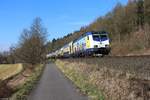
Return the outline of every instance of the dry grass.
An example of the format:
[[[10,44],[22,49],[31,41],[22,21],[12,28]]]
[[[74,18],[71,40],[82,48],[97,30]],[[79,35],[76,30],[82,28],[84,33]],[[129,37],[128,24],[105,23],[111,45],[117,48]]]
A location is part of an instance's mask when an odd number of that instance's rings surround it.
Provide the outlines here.
[[[150,100],[150,67],[149,69],[150,62],[150,58],[145,56],[146,57],[109,57],[99,58],[75,59],[71,59],[57,60],[56,63],[61,70],[68,76],[72,78],[73,77],[74,78],[73,82],[77,83],[79,79],[80,84],[78,85],[82,85],[84,82],[90,84],[90,86],[93,86],[97,88],[103,94],[105,98],[104,100]],[[99,95],[95,95],[96,99],[91,99],[94,100],[100,100],[102,99],[97,96]],[[92,88],[92,98],[95,93],[96,90]],[[86,84],[83,88],[86,90],[90,90]],[[81,76],[86,78],[84,78],[80,79]],[[91,93],[90,96],[91,98]]]
[[[100,90],[94,85],[89,82],[89,77],[83,73],[81,72],[85,69],[82,69],[83,67],[81,69],[82,63],[81,66],[77,64],[75,63],[71,63],[64,61],[63,63],[61,60],[57,60],[56,63],[56,64],[58,67],[65,75],[66,76],[80,89],[81,92],[82,90],[82,93],[87,95],[89,98],[89,100],[104,100],[104,97],[101,91],[102,90]],[[81,67],[79,69],[78,65],[79,66]]]
[[[21,72],[23,68],[22,64],[4,64],[0,65],[0,80],[4,80],[9,78]]]

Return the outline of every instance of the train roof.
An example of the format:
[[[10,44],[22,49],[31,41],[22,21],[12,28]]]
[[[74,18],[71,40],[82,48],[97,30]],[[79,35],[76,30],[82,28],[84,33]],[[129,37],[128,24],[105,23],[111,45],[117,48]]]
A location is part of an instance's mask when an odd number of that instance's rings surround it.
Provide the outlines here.
[[[91,35],[95,33],[104,34],[109,34],[109,33],[103,30],[104,31],[92,31],[86,32],[76,39],[72,41],[75,42],[79,40],[83,37],[87,35]]]
[[[110,34],[108,32],[104,31],[90,31],[92,32],[87,32],[83,34],[89,35],[98,33],[99,34]]]

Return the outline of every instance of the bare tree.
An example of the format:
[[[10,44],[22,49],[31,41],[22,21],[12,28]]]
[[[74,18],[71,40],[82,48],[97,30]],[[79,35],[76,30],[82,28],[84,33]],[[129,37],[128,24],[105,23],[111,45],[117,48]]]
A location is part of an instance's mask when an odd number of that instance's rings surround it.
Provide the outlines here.
[[[16,54],[20,62],[27,63],[29,63],[33,65],[38,63],[42,63],[45,59],[46,55],[46,48],[45,43],[46,45],[46,38],[47,34],[46,27],[45,29],[42,25],[42,22],[40,18],[35,18],[35,19],[29,30],[25,29],[23,31],[21,35],[18,48],[16,50]]]

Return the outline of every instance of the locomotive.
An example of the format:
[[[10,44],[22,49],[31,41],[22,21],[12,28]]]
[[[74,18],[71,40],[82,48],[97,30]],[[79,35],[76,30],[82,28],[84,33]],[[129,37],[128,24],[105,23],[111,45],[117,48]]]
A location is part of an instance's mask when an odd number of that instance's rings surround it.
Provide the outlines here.
[[[87,32],[83,34],[83,35],[67,44],[62,47],[54,52],[48,54],[47,57],[48,58],[52,58],[65,57],[63,58],[72,57],[79,57],[88,56],[103,55],[101,56],[107,55],[109,54],[111,49],[110,46],[110,40],[108,36],[109,33],[105,31],[96,32],[92,31],[91,32]]]

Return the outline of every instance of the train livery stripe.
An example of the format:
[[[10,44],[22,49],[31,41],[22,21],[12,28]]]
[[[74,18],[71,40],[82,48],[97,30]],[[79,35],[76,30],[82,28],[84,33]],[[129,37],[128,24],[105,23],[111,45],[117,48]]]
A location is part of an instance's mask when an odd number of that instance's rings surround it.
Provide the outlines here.
[[[90,48],[90,41],[89,36],[90,35],[86,36],[85,40],[86,38],[86,48]]]

